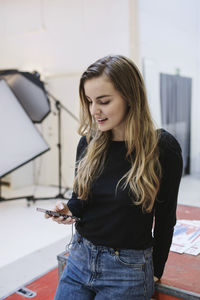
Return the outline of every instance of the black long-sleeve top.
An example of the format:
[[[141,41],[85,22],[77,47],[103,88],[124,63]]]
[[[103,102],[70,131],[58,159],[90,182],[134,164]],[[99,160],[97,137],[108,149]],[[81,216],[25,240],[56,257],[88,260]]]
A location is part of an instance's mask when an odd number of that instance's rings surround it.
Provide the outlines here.
[[[87,200],[79,200],[74,192],[71,198],[68,202],[68,206],[71,212],[76,216],[81,218],[81,221],[76,223],[76,228],[79,233],[96,245],[101,245],[111,247],[117,249],[144,249],[153,246],[154,275],[160,278],[162,275],[171,244],[176,217],[176,212],[178,191],[182,172],[182,160],[181,149],[175,138],[169,133],[162,129],[159,142],[160,160],[162,171],[162,177],[159,191],[155,202],[153,211],[150,213],[143,213],[141,207],[134,205],[128,189],[116,188],[117,183],[130,168],[131,164],[126,158],[127,149],[124,141],[111,141],[108,151],[106,161],[103,172],[100,176],[93,184],[89,196]],[[79,142],[77,149],[77,162],[84,154],[87,147],[86,137],[82,137]],[[154,230],[152,231],[154,217],[155,215]]]

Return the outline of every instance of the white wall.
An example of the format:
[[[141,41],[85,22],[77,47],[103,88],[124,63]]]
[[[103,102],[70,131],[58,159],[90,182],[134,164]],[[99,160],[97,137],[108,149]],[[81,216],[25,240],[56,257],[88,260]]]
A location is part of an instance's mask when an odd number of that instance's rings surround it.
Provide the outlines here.
[[[98,58],[111,53],[118,53],[126,55],[134,59],[138,64],[140,68],[144,67],[151,109],[156,123],[160,127],[159,78],[159,72],[175,74],[175,70],[179,67],[181,75],[192,77],[193,81],[192,116],[192,138],[191,143],[192,173],[198,173],[200,169],[200,136],[198,132],[199,124],[200,103],[198,100],[200,96],[200,59],[199,55],[200,51],[200,4],[198,0],[150,0],[100,0],[1,0],[0,5],[0,69],[15,68],[28,71],[38,70],[47,84],[47,89],[78,117],[78,81],[83,70],[91,63]],[[39,157],[34,161],[14,172],[9,176],[13,186],[17,187],[30,184],[34,181],[39,184],[58,184],[57,165],[57,118],[52,112],[39,127],[45,138],[51,147],[51,151]],[[72,186],[76,146],[79,138],[76,132],[78,124],[64,111],[62,115],[63,129],[62,133],[63,149],[63,185]],[[52,110],[55,111],[53,103]]]
[[[134,12],[136,0],[130,0],[18,0],[1,0],[0,5],[0,69],[15,68],[28,71],[36,70],[40,72],[47,85],[49,91],[78,117],[78,81],[83,70],[96,59],[112,53],[117,53],[129,56],[136,57],[137,48],[132,33],[136,35],[137,27],[134,23],[134,17],[131,21],[131,15],[138,15]],[[57,120],[56,116],[50,114],[39,127],[45,138],[51,147],[51,151],[39,157],[34,161],[10,174],[12,186],[17,187],[33,182],[33,176],[37,184],[57,184]],[[71,186],[73,181],[76,146],[79,138],[76,132],[77,124],[67,113],[62,112],[63,124],[62,138],[63,144],[63,184]]]
[[[191,148],[191,173],[195,174],[200,172],[200,136],[199,132],[200,124],[200,100],[200,79],[199,75],[200,67],[200,2],[197,0],[160,0],[139,0],[139,37],[140,59],[143,63],[145,76],[147,81],[148,93],[150,98],[151,108],[155,121],[159,127],[161,123],[160,116],[159,83],[159,73],[175,74],[178,67],[180,70],[180,75],[192,78],[192,95]]]
[[[128,1],[120,0],[101,1],[97,0],[30,0],[8,0],[0,2],[1,36],[1,68],[12,68],[15,66],[22,68],[30,66],[39,67],[45,74],[54,73],[79,72],[96,59],[109,53],[121,53],[129,55],[129,34]]]

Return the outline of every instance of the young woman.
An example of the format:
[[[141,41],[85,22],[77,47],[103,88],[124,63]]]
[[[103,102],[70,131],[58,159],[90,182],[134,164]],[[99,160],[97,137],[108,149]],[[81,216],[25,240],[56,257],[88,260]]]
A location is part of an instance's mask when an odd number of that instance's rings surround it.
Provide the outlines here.
[[[72,300],[141,299],[150,299],[154,291],[154,279],[161,278],[170,248],[176,217],[177,196],[182,172],[182,159],[180,146],[174,137],[165,130],[156,130],[151,117],[147,101],[144,83],[141,74],[133,62],[129,59],[120,55],[103,57],[93,64],[84,72],[80,80],[80,127],[79,132],[82,136],[77,148],[77,161],[73,195],[67,204],[61,202],[56,205],[55,210],[79,217],[80,221],[76,222],[76,231],[68,260],[57,289],[55,300],[68,299]],[[75,221],[70,217],[65,220],[61,218],[53,218],[56,222],[64,224],[71,224]]]

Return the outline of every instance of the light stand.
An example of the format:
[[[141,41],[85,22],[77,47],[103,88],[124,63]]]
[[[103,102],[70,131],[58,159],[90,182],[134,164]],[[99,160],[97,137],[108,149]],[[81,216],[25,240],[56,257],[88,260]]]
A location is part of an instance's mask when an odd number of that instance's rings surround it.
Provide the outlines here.
[[[19,165],[13,169],[9,169],[7,172],[0,176],[0,202],[3,201],[23,199],[27,199],[29,205],[30,201],[34,202],[38,200],[57,199],[55,198],[66,199],[64,195],[70,188],[66,188],[62,194],[62,156],[61,133],[61,109],[65,110],[73,119],[79,122],[78,118],[71,113],[64,105],[52,95],[46,91],[44,84],[40,79],[40,75],[37,71],[32,74],[27,72],[21,72],[17,70],[0,70],[0,79],[4,79],[7,83],[33,123],[40,123],[47,116],[50,111],[50,107],[47,95],[51,97],[55,103],[57,111],[58,119],[58,163],[58,195],[51,197],[41,197],[37,198],[33,195],[16,197],[6,199],[1,196],[1,184],[2,186],[1,178],[6,175],[13,170],[23,165],[23,164]],[[30,161],[38,156],[35,156],[29,160]],[[48,150],[50,149],[44,149],[43,153]],[[28,162],[27,159],[24,164]]]
[[[58,151],[58,194],[52,197],[37,197],[31,196],[27,197],[28,205],[29,203],[29,201],[33,201],[34,204],[37,200],[42,200],[59,199],[63,199],[67,200],[70,199],[64,196],[65,194],[69,189],[70,188],[65,188],[64,192],[62,194],[62,147],[61,138],[62,134],[61,119],[61,109],[65,110],[72,118],[78,122],[79,122],[78,118],[73,114],[57,99],[51,94],[48,92],[47,91],[48,96],[52,98],[55,103],[56,109],[57,109],[58,119],[58,145],[57,143]]]

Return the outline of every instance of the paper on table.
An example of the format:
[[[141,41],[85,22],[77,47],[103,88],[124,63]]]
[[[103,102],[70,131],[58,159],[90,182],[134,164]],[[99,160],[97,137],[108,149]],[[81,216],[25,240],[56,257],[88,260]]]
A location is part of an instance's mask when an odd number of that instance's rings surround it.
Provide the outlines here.
[[[174,230],[174,233],[172,243],[170,250],[176,252],[181,253],[185,253],[193,255],[198,255],[200,252],[200,221],[198,220],[178,220]]]

